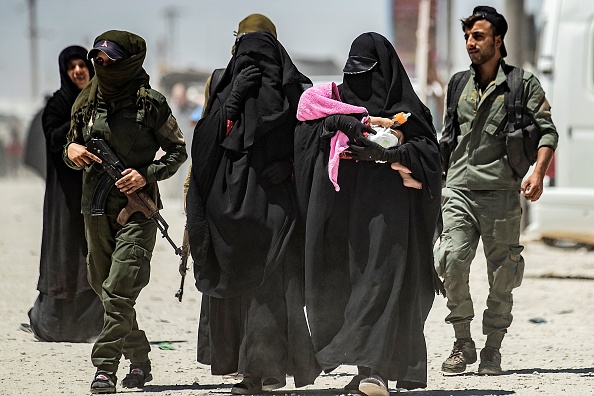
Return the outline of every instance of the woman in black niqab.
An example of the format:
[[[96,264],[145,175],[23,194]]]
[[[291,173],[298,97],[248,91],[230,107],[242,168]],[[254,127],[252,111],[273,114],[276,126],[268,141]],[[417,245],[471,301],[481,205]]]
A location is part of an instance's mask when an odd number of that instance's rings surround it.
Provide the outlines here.
[[[252,31],[246,34],[239,33],[233,57],[208,102],[204,115],[195,128],[192,146],[192,170],[187,198],[188,232],[193,259],[196,285],[208,300],[208,306],[202,305],[208,312],[208,348],[198,353],[199,361],[211,365],[211,373],[220,375],[239,372],[245,379],[233,387],[232,393],[252,393],[284,386],[286,374],[293,375],[296,387],[311,384],[319,372],[314,357],[303,311],[302,270],[295,230],[297,212],[294,189],[291,179],[295,114],[299,97],[310,80],[299,72],[282,46],[270,32]],[[228,104],[234,87],[243,70],[256,66],[261,75],[261,81],[251,87],[237,114],[231,117]]]
[[[102,303],[88,284],[86,263],[87,249],[83,217],[81,213],[82,173],[67,167],[62,158],[62,154],[71,120],[71,107],[81,90],[68,74],[69,65],[74,61],[84,61],[90,78],[94,75],[94,69],[91,61],[87,59],[87,50],[79,46],[69,46],[61,52],[58,59],[61,86],[48,101],[42,115],[42,124],[45,137],[47,173],[43,212],[43,225],[40,264],[40,274],[37,287],[39,295],[33,307],[29,312],[30,326],[37,339],[44,341],[69,342],[92,342],[102,329],[104,313]]]
[[[400,175],[387,164],[370,161],[340,160],[338,179],[341,191],[335,191],[328,177],[329,140],[335,134],[323,127],[323,119],[299,123],[296,132],[296,146],[295,167],[300,206],[306,215],[306,238],[305,253],[307,314],[317,359],[324,371],[330,371],[341,365],[356,365],[360,372],[346,388],[350,391],[357,391],[362,380],[376,384],[378,378],[387,385],[387,380],[397,381],[397,387],[410,389],[427,387],[427,356],[423,328],[435,295],[432,244],[433,235],[439,212],[441,186],[437,140],[430,113],[418,98],[392,45],[378,33],[364,33],[353,42],[344,71],[343,83],[339,86],[340,100],[352,105],[365,107],[370,115],[391,118],[398,112],[411,112],[408,121],[400,127],[406,139],[398,149],[401,154],[401,163],[412,171],[412,176],[423,183],[421,190],[404,187]]]
[[[371,32],[360,35],[352,44],[344,70],[343,83],[338,86],[342,101],[355,105],[365,107],[372,116],[391,118],[399,112],[408,112],[412,114],[407,123],[399,127],[399,129],[409,129],[408,134],[404,132],[407,139],[423,136],[429,140],[437,141],[430,111],[419,99],[401,62],[391,43],[384,37],[376,33]]]

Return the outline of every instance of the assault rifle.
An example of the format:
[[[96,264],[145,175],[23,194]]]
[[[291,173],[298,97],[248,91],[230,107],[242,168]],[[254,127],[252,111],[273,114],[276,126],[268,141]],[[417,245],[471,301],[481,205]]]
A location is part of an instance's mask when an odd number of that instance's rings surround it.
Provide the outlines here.
[[[182,299],[184,286],[184,282],[187,271],[188,270],[187,263],[190,254],[189,237],[188,235],[187,224],[184,229],[183,238],[181,249],[180,259],[179,270],[181,276],[181,280],[180,287],[175,295],[181,303]]]
[[[168,234],[168,225],[162,216],[160,215],[158,207],[146,192],[137,189],[135,192],[126,195],[128,202],[127,206],[122,209],[118,215],[117,222],[122,226],[126,224],[130,216],[137,212],[143,213],[147,218],[152,220],[156,224],[162,235],[174,249],[176,255],[179,255],[184,263],[184,271],[186,268],[187,255],[189,254],[189,246],[184,239],[185,246],[177,247]],[[115,153],[104,139],[92,138],[86,145],[87,150],[98,157],[102,160],[101,164],[106,173],[114,182],[123,177],[122,172],[126,169]],[[182,274],[180,263],[180,272],[182,276],[181,286],[176,295],[180,302],[182,297],[185,271]]]

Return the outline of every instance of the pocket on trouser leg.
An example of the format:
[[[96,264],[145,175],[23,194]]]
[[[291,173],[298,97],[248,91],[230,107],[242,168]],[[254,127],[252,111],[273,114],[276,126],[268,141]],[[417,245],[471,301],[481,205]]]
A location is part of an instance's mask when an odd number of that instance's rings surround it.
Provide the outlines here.
[[[434,254],[435,258],[435,268],[438,275],[442,278],[453,275],[451,274],[456,271],[455,267],[457,262],[461,261],[461,257],[459,257],[459,251],[456,251],[454,245],[452,237],[449,235],[442,235],[439,245],[435,248]]]
[[[94,262],[92,254],[89,252],[87,255],[87,280],[90,286],[97,295],[101,297],[101,292],[103,280],[99,275],[97,271],[97,267]]]
[[[448,237],[443,237],[434,250],[434,263],[435,269],[439,277],[444,278],[446,273],[446,261],[447,249],[446,245],[451,245],[451,243],[448,243],[452,240]]]
[[[465,246],[458,240],[458,242],[454,244],[454,239],[449,235],[447,235],[442,237],[439,245],[434,249],[435,263],[435,269],[439,276],[443,278],[451,276],[456,276],[468,272],[470,264],[474,255],[474,251]]]
[[[113,255],[112,265],[109,278],[104,287],[118,295],[127,298],[135,298],[144,287],[149,283],[150,275],[150,263],[151,253],[135,243],[130,243],[116,249]]]
[[[522,283],[525,265],[524,260],[521,254],[524,248],[522,245],[510,245],[509,248],[508,259],[498,268],[494,271],[494,281],[493,288],[503,292],[510,292],[515,288],[519,287]]]
[[[510,248],[510,260],[515,263],[516,263],[516,267],[513,275],[512,288],[515,288],[520,286],[522,282],[525,268],[525,263],[523,257],[521,253],[525,248],[521,245],[511,245]]]

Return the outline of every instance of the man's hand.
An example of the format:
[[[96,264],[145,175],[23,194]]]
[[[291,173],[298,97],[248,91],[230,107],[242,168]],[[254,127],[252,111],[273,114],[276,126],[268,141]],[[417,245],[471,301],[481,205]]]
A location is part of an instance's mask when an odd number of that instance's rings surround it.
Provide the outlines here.
[[[555,151],[550,147],[546,146],[543,146],[538,149],[537,160],[532,174],[522,183],[521,190],[521,194],[529,201],[534,202],[539,199],[543,192],[543,181],[547,170],[552,160]]]
[[[537,201],[543,193],[543,178],[534,171],[522,184],[521,189],[521,193],[525,198],[527,200],[533,202]]]
[[[70,143],[67,148],[67,154],[69,159],[77,166],[81,168],[94,162],[102,163],[101,159],[88,151],[85,146],[75,143]]]
[[[137,170],[128,168],[121,172],[123,177],[116,181],[115,186],[123,193],[127,194],[131,194],[146,185],[146,180]]]

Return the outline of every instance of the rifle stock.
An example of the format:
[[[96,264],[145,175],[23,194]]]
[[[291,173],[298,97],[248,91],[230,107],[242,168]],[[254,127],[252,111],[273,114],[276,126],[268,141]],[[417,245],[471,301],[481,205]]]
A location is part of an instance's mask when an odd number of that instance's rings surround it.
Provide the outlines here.
[[[126,195],[128,200],[127,206],[122,209],[118,215],[117,222],[121,225],[125,225],[128,221],[130,216],[135,213],[139,212],[143,213],[146,217],[150,219],[154,217],[158,212],[158,208],[149,196],[145,192],[141,191],[135,191],[134,193]]]

